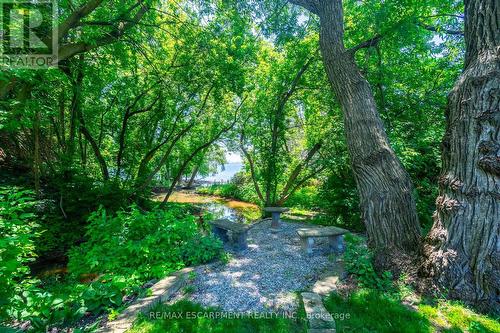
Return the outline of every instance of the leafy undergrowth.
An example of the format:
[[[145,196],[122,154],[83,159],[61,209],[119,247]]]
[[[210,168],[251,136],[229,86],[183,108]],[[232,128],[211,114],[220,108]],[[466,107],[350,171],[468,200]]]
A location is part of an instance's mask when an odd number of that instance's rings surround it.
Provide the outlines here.
[[[204,186],[197,189],[196,192],[200,194],[209,195],[214,195],[226,198],[233,199],[258,204],[259,200],[252,187],[247,185],[238,184],[232,183],[226,184],[213,184],[209,186]]]
[[[45,331],[49,326],[74,327],[75,323],[91,323],[99,316],[107,313],[114,314],[134,298],[147,293],[147,287],[157,280],[183,267],[207,262],[221,255],[222,243],[211,236],[201,234],[194,217],[186,206],[170,204],[166,210],[154,210],[145,212],[134,206],[111,215],[101,208],[90,215],[86,237],[87,241],[71,250],[69,255],[68,274],[48,278],[41,280],[31,277],[27,271],[15,281],[19,286],[10,297],[5,307],[7,315],[0,319],[5,322],[28,323],[33,331]],[[13,218],[6,223],[15,223]]]
[[[222,312],[216,308],[211,307],[205,308],[200,305],[192,303],[188,301],[183,300],[171,305],[158,305],[150,310],[150,314],[154,314],[153,319],[146,316],[140,316],[132,329],[126,333],[175,333],[179,332],[202,333],[213,333],[218,332],[231,333],[235,332],[242,333],[266,332],[273,333],[283,333],[306,332],[306,324],[304,320],[297,317],[296,319],[279,317],[269,318],[264,318],[256,316],[247,316],[239,319],[229,318],[216,318],[217,316],[221,317],[230,313]]]
[[[482,333],[500,333],[500,324],[498,318],[494,319],[485,315],[481,315],[476,313],[462,304],[444,299],[428,299],[422,298],[405,282],[406,278],[402,276],[394,282],[389,272],[378,273],[374,269],[372,262],[372,254],[365,245],[361,237],[349,235],[346,239],[346,248],[344,259],[346,269],[358,286],[342,286],[338,290],[348,290],[344,292],[331,294],[325,302],[325,306],[336,320],[337,332],[366,332],[397,333],[438,332],[457,333],[461,332]]]

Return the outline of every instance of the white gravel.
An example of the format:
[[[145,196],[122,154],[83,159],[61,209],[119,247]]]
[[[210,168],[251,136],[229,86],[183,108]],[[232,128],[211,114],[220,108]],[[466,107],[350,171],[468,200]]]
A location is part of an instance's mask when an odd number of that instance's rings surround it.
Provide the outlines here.
[[[194,278],[190,280],[191,287],[185,288],[171,302],[184,298],[206,306],[217,306],[226,311],[244,312],[249,311],[293,311],[298,307],[297,292],[308,289],[318,278],[321,273],[332,269],[335,264],[335,256],[331,254],[324,240],[316,239],[314,254],[310,257],[301,249],[300,239],[296,233],[296,229],[311,226],[298,223],[282,222],[281,228],[278,233],[270,233],[270,220],[264,220],[256,225],[249,231],[248,240],[248,249],[239,253],[227,248],[232,257],[228,264],[224,264],[219,262],[203,266],[197,269]]]

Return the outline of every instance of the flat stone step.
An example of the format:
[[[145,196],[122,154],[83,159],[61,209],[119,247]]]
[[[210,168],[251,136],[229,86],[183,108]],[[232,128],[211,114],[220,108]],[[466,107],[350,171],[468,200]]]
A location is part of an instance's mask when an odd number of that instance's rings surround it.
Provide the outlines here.
[[[314,332],[318,333],[323,332],[335,332],[335,323],[333,318],[324,306],[321,298],[318,294],[310,292],[301,293],[307,318],[309,322],[309,328],[308,332],[310,333]],[[316,331],[319,330],[326,330],[328,331]]]
[[[328,296],[331,292],[336,291],[339,280],[345,277],[346,273],[344,267],[343,260],[337,260],[333,268],[324,273],[320,275],[319,279],[314,284],[311,289],[314,293],[318,294],[321,296]]]

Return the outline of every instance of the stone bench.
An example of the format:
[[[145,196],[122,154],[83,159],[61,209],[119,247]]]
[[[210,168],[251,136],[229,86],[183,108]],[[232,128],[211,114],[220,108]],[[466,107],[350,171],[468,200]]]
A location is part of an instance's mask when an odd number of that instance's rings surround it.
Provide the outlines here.
[[[266,212],[271,213],[272,217],[271,227],[271,231],[274,232],[278,231],[280,227],[280,214],[289,210],[289,208],[283,207],[265,207],[264,210]]]
[[[344,246],[343,235],[349,232],[344,229],[336,227],[314,227],[312,228],[302,228],[297,230],[297,232],[302,241],[302,245],[305,250],[307,254],[311,255],[313,251],[314,238],[321,237],[328,237],[330,246],[333,251],[338,254],[342,253],[344,250]]]
[[[235,250],[241,251],[247,249],[247,237],[248,231],[251,227],[251,226],[231,221],[227,219],[217,219],[219,220],[209,221],[212,228],[212,232],[220,239],[225,243],[229,242],[230,238],[227,232],[231,232],[231,243]]]

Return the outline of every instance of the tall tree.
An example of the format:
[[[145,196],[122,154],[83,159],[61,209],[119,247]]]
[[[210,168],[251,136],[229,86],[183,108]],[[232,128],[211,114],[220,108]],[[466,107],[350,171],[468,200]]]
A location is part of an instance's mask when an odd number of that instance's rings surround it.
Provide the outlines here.
[[[437,209],[434,218],[434,224],[426,242],[425,250],[428,257],[425,267],[431,275],[435,277],[440,285],[446,287],[452,296],[500,313],[500,110],[500,3],[496,0],[465,0],[465,39],[466,45],[465,64],[463,72],[449,95],[446,112],[447,122],[446,130],[442,145],[443,168],[439,183],[440,192],[436,202]]]
[[[290,0],[290,2],[303,7],[318,16],[320,20],[320,46],[326,71],[332,88],[341,106],[349,155],[360,198],[361,213],[368,232],[370,246],[375,249],[382,255],[390,255],[389,249],[398,249],[409,253],[419,249],[421,235],[414,199],[412,195],[413,187],[409,176],[402,166],[390,145],[382,122],[379,115],[370,85],[361,73],[354,59],[355,52],[361,48],[374,45],[381,37],[376,36],[351,49],[344,47],[344,28],[342,0]]]
[[[262,56],[253,74],[255,85],[250,115],[241,118],[239,130],[239,148],[246,161],[250,177],[259,201],[266,206],[282,206],[298,190],[320,174],[327,167],[322,163],[321,150],[325,138],[329,136],[331,127],[331,117],[329,110],[333,103],[315,104],[316,99],[323,95],[331,96],[327,88],[323,90],[317,85],[327,84],[324,72],[317,53],[317,40],[313,34],[300,42],[284,43],[281,52],[272,51],[264,42],[262,46]]]

